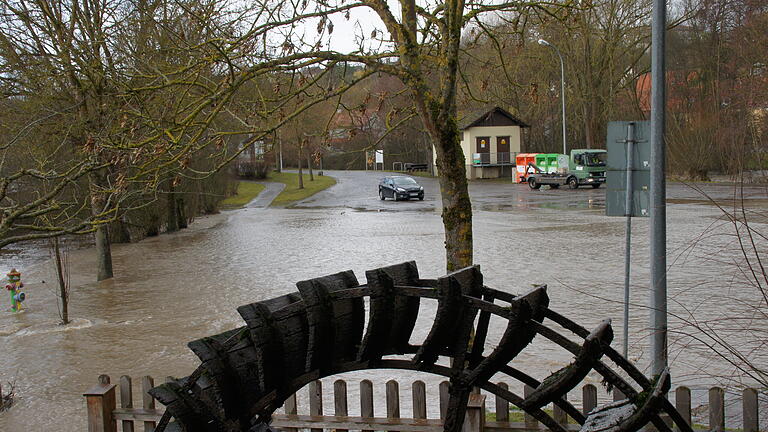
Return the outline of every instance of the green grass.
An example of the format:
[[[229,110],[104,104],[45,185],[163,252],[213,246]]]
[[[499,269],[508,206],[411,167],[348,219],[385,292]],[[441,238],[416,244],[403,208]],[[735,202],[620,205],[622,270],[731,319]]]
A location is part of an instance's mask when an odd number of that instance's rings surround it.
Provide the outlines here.
[[[315,173],[314,181],[310,181],[309,175],[305,172],[303,176],[304,189],[298,189],[298,173],[274,172],[269,174],[267,181],[279,182],[286,185],[285,189],[275,198],[271,205],[274,206],[286,206],[309,197],[335,184],[336,180],[328,176],[319,176]]]
[[[227,198],[221,201],[219,204],[222,209],[234,209],[243,207],[259,195],[265,187],[263,184],[256,183],[252,182],[240,181],[237,187],[237,191],[236,195]]]

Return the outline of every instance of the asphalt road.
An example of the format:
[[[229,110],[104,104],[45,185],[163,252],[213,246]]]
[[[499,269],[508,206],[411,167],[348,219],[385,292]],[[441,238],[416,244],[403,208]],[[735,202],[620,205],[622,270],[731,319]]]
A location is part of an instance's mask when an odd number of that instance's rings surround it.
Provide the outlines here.
[[[326,171],[326,175],[331,175],[338,180],[336,185],[294,205],[297,208],[344,208],[360,211],[418,211],[422,212],[439,211],[441,206],[439,184],[437,178],[414,177],[415,180],[425,188],[425,200],[394,201],[390,199],[381,201],[378,196],[378,183],[380,178],[395,173],[366,171]],[[538,190],[532,190],[524,184],[517,184],[502,180],[475,180],[469,182],[469,191],[474,211],[507,211],[519,209],[541,208],[573,210],[601,209],[605,207],[605,186],[599,189],[584,187],[574,190],[563,187],[556,189],[551,189],[545,186]],[[728,205],[728,201],[742,192],[746,201],[761,206],[768,203],[765,186],[751,186],[743,188],[731,183],[695,183],[667,182],[667,200],[669,204],[709,204],[710,197],[721,204]]]

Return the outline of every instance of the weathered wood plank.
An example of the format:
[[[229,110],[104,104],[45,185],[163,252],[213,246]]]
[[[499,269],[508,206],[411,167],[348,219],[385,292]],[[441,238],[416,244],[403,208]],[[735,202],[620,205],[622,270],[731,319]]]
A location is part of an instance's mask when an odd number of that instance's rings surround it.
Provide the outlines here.
[[[467,380],[470,382],[480,382],[488,380],[494,374],[504,365],[520,353],[531,341],[535,335],[535,332],[525,328],[532,315],[531,306],[526,302],[518,300],[511,303],[508,308],[509,318],[506,329],[499,343],[490,354],[477,365],[474,369],[470,371]]]
[[[438,295],[438,305],[433,323],[427,336],[413,359],[414,362],[426,365],[434,364],[440,354],[446,350],[450,351],[455,363],[463,366],[470,335],[477,309],[464,306],[463,295],[478,297],[482,286],[482,276],[478,266],[472,266],[449,274],[438,279],[437,291]]]
[[[538,423],[536,419],[527,412],[524,416],[525,424],[530,428],[538,428]],[[535,390],[534,388],[528,385],[524,385],[524,399],[528,399]]]
[[[400,419],[400,402],[399,385],[397,381],[393,380],[386,381],[385,393],[387,418],[392,419]]]
[[[373,392],[373,386],[371,380],[362,380],[360,383],[360,401],[361,417],[365,419],[370,419],[374,417]],[[372,432],[372,430],[368,429],[364,429],[363,432]]]
[[[499,422],[509,422],[509,402],[505,399],[497,395],[495,397],[495,410],[496,420]],[[504,390],[508,390],[508,384],[500,381],[497,385]]]
[[[394,295],[393,291],[394,281],[386,272],[380,269],[366,271],[367,282],[372,291],[370,298],[369,309],[370,318],[367,327],[358,355],[358,361],[374,361],[379,360],[387,349],[390,326],[390,320],[394,315]]]
[[[142,406],[144,410],[155,410],[155,401],[153,397],[149,394],[149,390],[151,390],[154,386],[154,381],[152,377],[148,376],[143,376],[141,381],[142,397]],[[156,422],[150,420],[148,421],[145,420],[143,424],[144,432],[153,432],[156,426]]]
[[[345,417],[349,415],[348,410],[347,383],[343,380],[339,379],[334,382],[334,410],[335,416],[340,417]],[[347,432],[347,429],[338,429],[337,427],[336,432]]]
[[[412,387],[412,395],[413,417],[416,419],[427,419],[426,392],[426,384],[422,381],[418,380],[413,382]]]
[[[387,339],[378,343],[384,343],[384,354],[395,354],[407,352],[409,341],[415,325],[418,314],[420,301],[419,297],[408,297],[395,294],[393,298],[393,315],[380,317],[388,325]],[[401,264],[380,268],[382,272],[386,273],[395,285],[415,285],[419,278],[418,269],[414,261],[409,261]]]
[[[333,301],[330,296],[330,292],[338,291],[358,286],[358,282],[352,270],[298,282],[297,287],[303,299],[306,308],[308,327],[308,343],[306,363],[306,372],[317,369],[324,375],[328,373],[334,361],[351,360],[355,358],[358,347],[361,342],[364,322],[364,308],[362,298],[337,300]]]
[[[89,432],[117,432],[117,424],[113,414],[116,407],[115,385],[110,383],[110,378],[106,375],[100,375],[98,379],[98,385],[94,387],[84,394],[86,399],[88,418],[87,420]]]
[[[688,425],[691,425],[691,392],[689,388],[684,386],[681,386],[676,389],[675,394],[675,405],[677,410],[680,415]],[[680,430],[679,426],[675,429]]]
[[[309,404],[309,409],[310,415],[315,416],[323,416],[323,408],[322,401],[323,403],[322,388],[322,382],[318,380],[311,382],[308,388]],[[323,432],[323,428],[312,428],[310,432]]]
[[[714,387],[709,390],[709,430],[712,432],[724,432],[725,428],[725,414],[724,410],[725,406],[724,401],[724,390],[719,387]]]
[[[469,399],[467,405],[466,412],[461,430],[463,432],[483,432],[485,424],[485,401],[486,397],[483,395],[473,393],[469,395]]]
[[[565,411],[556,404],[553,404],[553,417],[556,422],[562,425],[568,425],[568,417]],[[565,394],[560,398],[564,401],[567,401],[567,394]]]
[[[139,422],[154,422],[159,421],[165,411],[156,409],[151,410],[147,410],[139,408],[133,408],[129,409],[123,408],[118,408],[113,411],[114,418],[119,421],[123,421],[123,425],[128,420],[132,423]]]
[[[133,406],[132,381],[130,376],[124,375],[120,379],[120,408],[130,410],[134,407]],[[122,420],[122,432],[134,432],[134,422],[129,420]]]
[[[559,398],[584,379],[604,352],[603,347],[609,345],[613,339],[613,331],[609,320],[605,320],[599,325],[586,337],[582,346],[573,362],[548,377],[529,395],[525,397],[524,408],[539,408]]]
[[[745,388],[742,393],[742,400],[743,430],[745,432],[758,432],[759,427],[758,394],[757,390],[753,388]]]
[[[582,412],[585,417],[593,410],[597,407],[597,388],[592,384],[587,384],[583,386],[582,393],[582,397],[583,405]]]
[[[320,418],[313,416],[289,416],[275,415],[271,425],[278,428],[292,427],[293,428],[305,428],[309,426],[320,428],[332,429],[337,428],[355,430],[393,431],[412,432],[443,432],[442,423],[440,420],[418,419],[400,419],[395,421],[385,418],[361,417],[347,417],[325,416]]]
[[[439,385],[439,397],[440,413],[440,417],[443,421],[447,417],[448,403],[450,395],[449,394],[450,385],[448,381],[442,381]]]
[[[287,398],[284,403],[284,410],[286,415],[290,416],[294,416],[298,414],[297,395],[294,393]],[[294,428],[284,428],[285,432],[298,432],[298,429]]]

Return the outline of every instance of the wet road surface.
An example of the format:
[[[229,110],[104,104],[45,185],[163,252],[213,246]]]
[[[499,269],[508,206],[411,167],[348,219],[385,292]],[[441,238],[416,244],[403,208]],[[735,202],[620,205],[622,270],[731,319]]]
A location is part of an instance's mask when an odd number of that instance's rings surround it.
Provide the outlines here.
[[[294,291],[297,281],[352,268],[362,283],[365,270],[408,260],[416,260],[423,278],[443,275],[445,265],[438,182],[432,178],[416,178],[426,189],[425,201],[379,201],[376,186],[381,173],[333,172],[338,184],[288,209],[246,208],[196,220],[189,230],[114,247],[115,279],[95,284],[95,258],[92,250],[72,250],[68,255],[74,326],[58,327],[52,264],[28,254],[13,261],[23,271],[28,297],[26,313],[0,312],[0,382],[16,380],[18,404],[0,416],[0,431],[85,431],[84,393],[101,373],[121,375],[185,376],[199,363],[185,345],[188,341],[242,325],[235,307]],[[526,186],[494,181],[479,181],[469,185],[474,208],[475,262],[481,264],[487,286],[520,293],[534,284],[548,283],[551,307],[591,329],[605,318],[612,318],[617,333],[614,346],[621,344],[624,231],[624,219],[604,217],[604,189],[531,190]],[[736,240],[718,208],[708,204],[701,194],[682,184],[669,184],[668,249],[672,373],[676,384],[687,383],[699,391],[715,380],[701,374],[733,375],[731,367],[691,347],[684,321],[692,311],[698,319],[714,319],[754,301],[754,293],[735,264],[741,261]],[[642,368],[647,367],[648,219],[633,222],[633,280],[630,355]],[[514,361],[518,367],[540,379],[570,361],[571,355],[538,340]],[[386,380],[394,377],[405,383],[418,378],[426,381],[431,392],[437,379],[415,373],[379,371],[346,375],[350,379],[371,378],[379,395]],[[733,186],[706,184],[706,192],[724,203],[733,195]],[[764,213],[765,187],[747,188],[746,199]],[[413,340],[425,337],[430,321],[419,320]],[[489,336],[488,345],[497,343],[501,331]],[[355,400],[357,386],[350,383],[350,401]],[[752,325],[765,331],[764,320]],[[437,413],[434,404],[428,408],[430,417]],[[407,396],[410,387],[403,384],[400,391]],[[410,411],[404,398],[403,413]]]

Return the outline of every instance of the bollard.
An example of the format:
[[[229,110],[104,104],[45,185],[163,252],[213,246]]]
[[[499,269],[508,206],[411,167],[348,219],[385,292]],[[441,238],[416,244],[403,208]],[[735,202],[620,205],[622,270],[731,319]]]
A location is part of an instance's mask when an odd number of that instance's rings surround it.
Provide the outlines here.
[[[111,384],[108,376],[102,374],[99,378],[99,384],[84,394],[87,403],[88,421],[88,432],[116,432],[117,428],[113,413],[116,407],[115,385]]]

